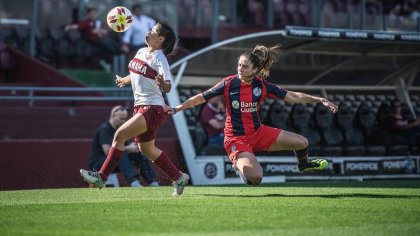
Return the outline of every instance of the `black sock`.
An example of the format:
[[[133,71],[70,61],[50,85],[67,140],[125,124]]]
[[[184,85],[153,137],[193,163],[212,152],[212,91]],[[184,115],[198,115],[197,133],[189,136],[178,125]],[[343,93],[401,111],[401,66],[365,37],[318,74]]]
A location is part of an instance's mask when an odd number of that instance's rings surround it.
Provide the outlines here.
[[[300,164],[305,163],[307,162],[308,154],[308,147],[306,147],[306,148],[298,150],[295,150],[294,152],[296,157],[297,157],[299,165]]]

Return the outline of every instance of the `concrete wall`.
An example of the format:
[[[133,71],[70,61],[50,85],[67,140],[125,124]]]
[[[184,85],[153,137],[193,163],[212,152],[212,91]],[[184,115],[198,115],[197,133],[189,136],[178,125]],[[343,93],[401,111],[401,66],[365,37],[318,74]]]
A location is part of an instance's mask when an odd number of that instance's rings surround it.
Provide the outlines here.
[[[22,140],[0,140],[0,190],[29,189],[56,188],[75,188],[88,186],[81,178],[79,172],[79,168],[87,168],[87,161],[90,150],[91,139],[34,139]],[[168,155],[175,163],[180,168],[185,171],[185,164],[181,155],[179,143],[176,139],[170,138],[162,138],[157,141],[157,146],[166,151]],[[162,185],[169,185],[171,182],[157,167],[153,166],[156,172],[158,178],[158,182]],[[128,185],[123,182],[122,186]]]

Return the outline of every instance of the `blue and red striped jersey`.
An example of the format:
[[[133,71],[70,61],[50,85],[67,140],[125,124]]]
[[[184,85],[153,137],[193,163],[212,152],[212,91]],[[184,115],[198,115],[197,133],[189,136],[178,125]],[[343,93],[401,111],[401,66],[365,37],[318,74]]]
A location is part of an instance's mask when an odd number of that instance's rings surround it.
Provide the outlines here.
[[[233,75],[227,77],[208,90],[202,93],[202,94],[206,100],[219,95],[223,95],[226,103],[226,120],[224,133],[226,137],[249,135],[255,132],[261,125],[261,120],[258,111],[261,105],[266,98],[275,98],[284,99],[287,93],[287,90],[257,77],[249,84],[245,84],[239,79],[238,75]]]

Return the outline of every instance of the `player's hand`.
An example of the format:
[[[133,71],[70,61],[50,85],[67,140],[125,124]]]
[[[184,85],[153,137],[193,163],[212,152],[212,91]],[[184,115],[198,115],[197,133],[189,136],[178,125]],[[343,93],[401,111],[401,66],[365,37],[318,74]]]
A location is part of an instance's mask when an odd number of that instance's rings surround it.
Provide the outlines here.
[[[117,86],[119,87],[123,87],[127,85],[128,84],[126,80],[118,75],[116,75],[116,79],[115,81]]]
[[[129,153],[139,153],[140,151],[137,144],[135,142],[131,142],[129,145],[125,146],[125,150]]]
[[[176,113],[175,108],[169,106],[165,104],[164,107],[164,112],[170,115],[174,115]]]
[[[163,75],[160,74],[155,77],[156,83],[159,87],[160,86],[163,85],[164,81]]]
[[[324,98],[321,98],[321,101],[323,105],[329,108],[332,112],[332,113],[336,113],[338,110],[338,106],[333,103],[330,101]]]

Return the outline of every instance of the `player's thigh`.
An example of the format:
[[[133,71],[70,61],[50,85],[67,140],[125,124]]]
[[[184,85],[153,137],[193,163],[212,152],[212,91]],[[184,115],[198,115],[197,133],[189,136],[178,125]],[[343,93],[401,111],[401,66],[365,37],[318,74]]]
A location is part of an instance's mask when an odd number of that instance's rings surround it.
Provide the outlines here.
[[[247,179],[254,178],[262,178],[263,172],[262,168],[260,164],[254,154],[249,152],[242,152],[238,154],[238,157],[236,163],[236,168],[244,174],[247,178]]]
[[[122,138],[124,141],[141,134],[147,131],[147,124],[145,119],[143,115],[139,113],[137,113],[123,124],[117,131],[116,134],[116,139]]]
[[[308,146],[308,142],[306,138],[302,135],[283,130],[282,130],[278,136],[275,142],[269,149],[269,151],[290,150],[299,150],[304,148]]]

